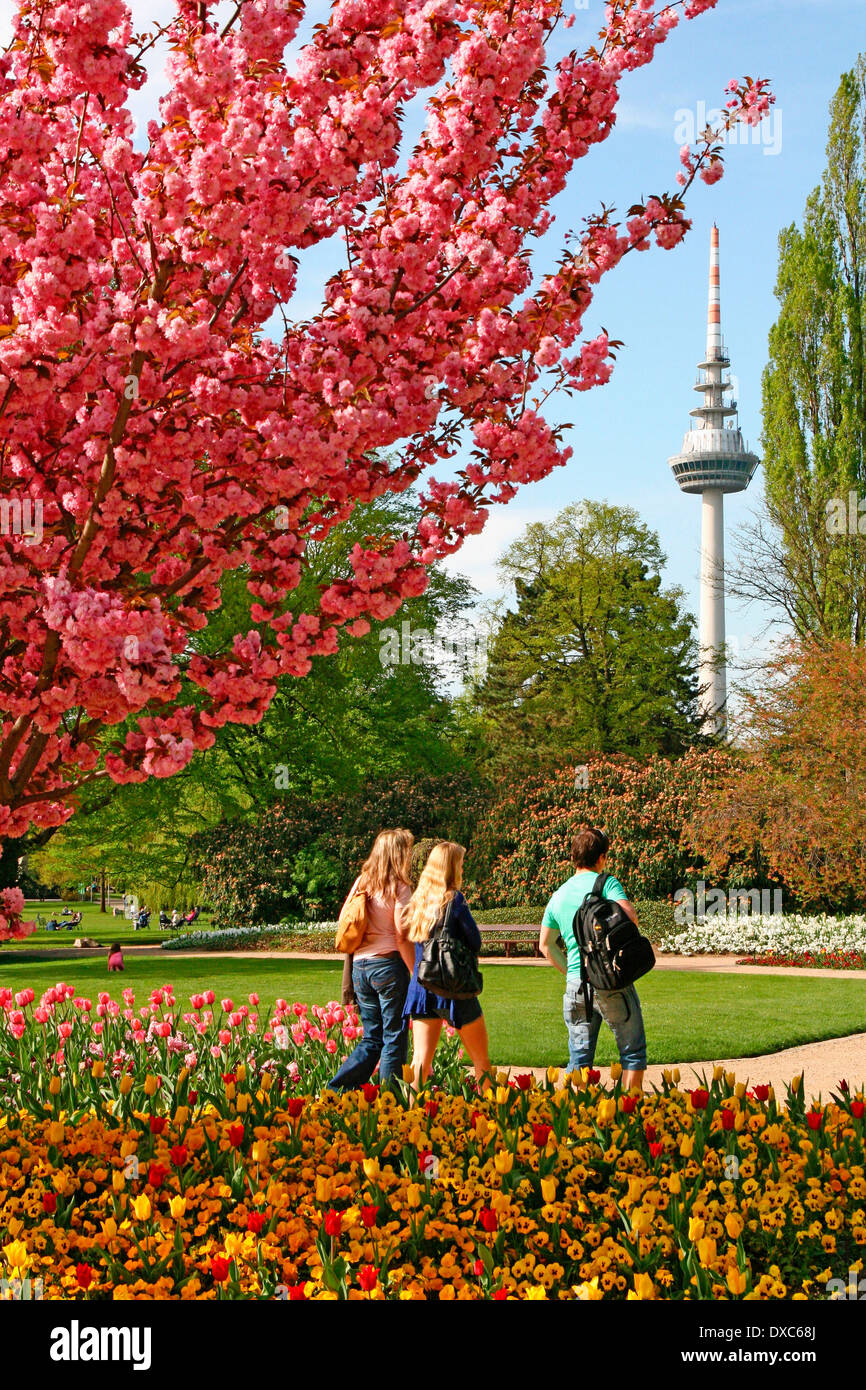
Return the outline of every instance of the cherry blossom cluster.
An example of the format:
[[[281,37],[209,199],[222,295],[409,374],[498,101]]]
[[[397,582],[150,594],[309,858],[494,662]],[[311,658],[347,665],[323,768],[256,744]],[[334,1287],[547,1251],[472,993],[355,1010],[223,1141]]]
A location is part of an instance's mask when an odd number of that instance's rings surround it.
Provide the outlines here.
[[[612,133],[622,76],[647,63],[678,22],[712,7],[714,0],[660,6],[646,0],[611,2],[597,46],[546,66],[552,31],[566,17],[564,0],[335,0],[307,43],[296,42],[305,0],[243,0],[220,28],[207,1],[179,0],[165,32],[136,35],[124,0],[16,0],[13,44],[0,58],[0,477],[42,507],[44,541],[0,537],[0,837],[62,823],[73,811],[79,787],[101,776],[125,783],[174,774],[227,723],[260,721],[282,677],[306,675],[314,658],[336,652],[341,629],[357,637],[426,587],[429,567],[483,527],[490,509],[570,457],[542,410],[550,389],[585,391],[608,380],[616,345],[604,333],[581,337],[596,285],[630,250],[676,246],[688,227],[680,192],[636,204],[623,227],[608,209],[588,219],[551,274],[537,274],[530,255],[576,162]],[[305,609],[297,596],[309,541],[323,538],[360,503],[417,486],[423,514],[412,535],[370,537]],[[320,310],[304,320],[291,316],[302,254],[329,238],[346,262],[324,285]],[[243,571],[251,598],[248,626],[222,651],[203,638],[229,572]],[[147,81],[143,54],[158,40],[169,44],[168,88],[143,142],[136,139],[128,98]],[[732,85],[729,118],[759,119],[769,100],[765,83]],[[721,172],[720,154],[706,141],[684,154],[680,184]],[[426,127],[405,160],[402,117],[419,93],[427,93]],[[443,481],[430,473],[467,442],[471,458]]]

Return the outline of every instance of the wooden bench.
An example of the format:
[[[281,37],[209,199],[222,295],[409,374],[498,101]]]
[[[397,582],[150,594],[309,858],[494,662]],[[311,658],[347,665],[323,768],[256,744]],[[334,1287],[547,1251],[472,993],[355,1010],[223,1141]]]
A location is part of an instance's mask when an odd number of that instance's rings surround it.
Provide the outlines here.
[[[482,939],[482,952],[485,934],[500,937],[532,936],[533,954],[536,958],[541,956],[538,944],[540,926],[531,924],[498,926],[492,925],[479,925],[479,929]],[[511,958],[514,941],[505,940],[505,958]]]

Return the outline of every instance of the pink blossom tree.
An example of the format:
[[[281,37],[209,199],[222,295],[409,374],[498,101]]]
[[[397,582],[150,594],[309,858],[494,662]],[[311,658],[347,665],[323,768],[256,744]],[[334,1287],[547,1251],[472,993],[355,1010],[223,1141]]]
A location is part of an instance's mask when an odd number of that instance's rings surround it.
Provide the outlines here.
[[[710,133],[682,152],[677,191],[632,207],[623,226],[609,209],[590,217],[546,275],[534,274],[529,249],[552,224],[551,204],[577,161],[612,132],[622,76],[647,63],[683,15],[691,20],[717,1],[613,0],[597,46],[544,67],[551,33],[567,19],[563,0],[337,0],[304,45],[297,40],[304,0],[242,0],[220,26],[210,0],[178,0],[169,25],[136,35],[123,0],[16,0],[13,41],[0,59],[0,491],[40,518],[38,530],[5,526],[0,552],[0,837],[60,824],[73,813],[76,789],[98,777],[124,783],[173,774],[227,722],[258,722],[283,675],[304,676],[313,657],[335,652],[341,628],[357,636],[426,586],[428,567],[482,528],[489,510],[570,456],[541,410],[551,389],[585,390],[608,379],[615,342],[580,337],[596,284],[632,250],[676,246],[688,227],[681,196],[698,175],[713,183],[721,170],[721,148]],[[322,538],[360,503],[417,485],[423,513],[413,534],[372,536],[303,612],[291,605],[310,539]],[[321,311],[302,323],[290,317],[300,253],[331,237],[346,263],[323,287]],[[222,576],[242,568],[252,600],[250,620],[226,650],[210,651],[199,635],[220,605]],[[137,144],[128,97],[146,82],[145,52],[168,40],[170,91]],[[764,82],[731,83],[726,122],[760,120],[771,100]],[[402,113],[426,89],[426,125],[400,173]],[[465,437],[470,461],[445,482],[429,475],[437,461],[451,459]]]

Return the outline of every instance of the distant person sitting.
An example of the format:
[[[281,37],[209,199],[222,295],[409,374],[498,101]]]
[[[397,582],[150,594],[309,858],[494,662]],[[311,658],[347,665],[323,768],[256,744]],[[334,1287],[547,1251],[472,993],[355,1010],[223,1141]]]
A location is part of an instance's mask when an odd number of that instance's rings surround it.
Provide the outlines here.
[[[172,913],[170,926],[172,930],[176,930],[179,924],[179,915],[177,909],[174,909]]]
[[[170,920],[164,909],[161,909],[159,915],[159,925],[161,930],[167,930],[170,926]]]
[[[46,925],[46,931],[56,932],[60,929],[60,925],[56,918],[53,915],[48,921]]]
[[[200,907],[196,907],[184,917],[184,922],[186,926],[190,926],[195,923],[199,916],[201,911]]]
[[[109,948],[108,963],[108,972],[113,972],[118,971],[122,972],[124,968],[123,956],[121,947],[119,943],[115,943]]]
[[[138,915],[136,923],[136,930],[143,930],[147,929],[149,923],[150,913],[146,908],[142,908]]]

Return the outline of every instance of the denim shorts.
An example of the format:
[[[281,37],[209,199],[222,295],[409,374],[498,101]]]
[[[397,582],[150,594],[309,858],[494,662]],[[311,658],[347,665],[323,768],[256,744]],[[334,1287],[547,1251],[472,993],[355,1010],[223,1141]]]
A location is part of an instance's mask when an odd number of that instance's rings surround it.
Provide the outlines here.
[[[613,1032],[619,1050],[620,1062],[625,1070],[645,1070],[647,1063],[647,1046],[640,1001],[633,985],[618,991],[594,991],[592,1015],[587,1019],[584,997],[579,979],[568,978],[562,1009],[569,1039],[569,1069],[591,1066],[593,1062],[601,1023],[606,1022]]]

